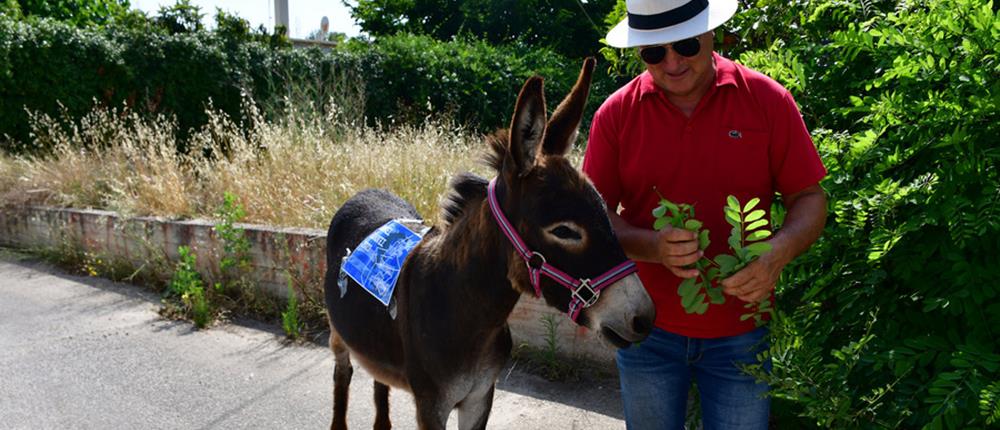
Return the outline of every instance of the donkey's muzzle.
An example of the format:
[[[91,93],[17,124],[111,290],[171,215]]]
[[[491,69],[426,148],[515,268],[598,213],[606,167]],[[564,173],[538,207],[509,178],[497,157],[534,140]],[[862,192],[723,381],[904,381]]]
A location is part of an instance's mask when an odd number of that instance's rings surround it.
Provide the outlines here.
[[[610,343],[619,348],[627,347],[633,343],[640,342],[646,338],[652,330],[655,317],[655,308],[638,276],[633,273],[610,286],[603,291],[600,300],[593,306],[587,309],[587,314],[591,329],[599,332]]]

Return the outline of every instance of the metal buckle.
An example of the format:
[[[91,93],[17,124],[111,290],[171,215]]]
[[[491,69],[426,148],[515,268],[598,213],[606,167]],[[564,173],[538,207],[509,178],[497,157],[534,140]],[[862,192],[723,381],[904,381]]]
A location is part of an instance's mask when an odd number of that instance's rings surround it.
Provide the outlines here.
[[[528,268],[534,270],[539,270],[545,265],[546,261],[545,257],[541,254],[537,252],[532,252],[530,256],[525,260]]]
[[[572,293],[573,297],[583,303],[582,307],[585,308],[595,304],[600,295],[600,291],[595,291],[590,285],[590,279],[580,279],[581,283]],[[584,296],[579,293],[584,290],[589,294],[588,298],[582,297]]]

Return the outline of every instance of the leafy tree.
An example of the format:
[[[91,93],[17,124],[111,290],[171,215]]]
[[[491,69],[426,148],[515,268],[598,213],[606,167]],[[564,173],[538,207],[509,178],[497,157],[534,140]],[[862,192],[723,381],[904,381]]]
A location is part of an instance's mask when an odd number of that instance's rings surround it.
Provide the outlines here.
[[[0,0],[0,15],[2,15],[17,19],[21,18],[22,14],[21,13],[20,6],[17,0]]]
[[[483,39],[494,44],[503,44],[519,41],[529,45],[549,47],[555,51],[573,58],[596,54],[604,30],[599,25],[600,19],[606,15],[615,4],[614,0],[489,0],[359,0],[356,5],[351,6],[352,15],[364,31],[376,37],[402,32],[428,35],[440,40],[450,40],[457,36],[467,35]]]
[[[968,0],[932,0],[913,2],[783,2],[760,0],[728,25],[747,44],[734,50],[741,62],[775,77],[796,94],[830,174],[823,184],[830,195],[832,213],[822,240],[785,272],[780,290],[772,376],[777,401],[821,428],[983,428],[996,415],[997,382],[1000,378],[1000,284],[1000,149],[996,136],[1000,131],[1000,59],[997,52],[1000,24],[993,3]]]
[[[112,23],[133,20],[138,12],[130,10],[129,0],[4,0],[4,6],[0,6],[0,9],[15,10],[11,5],[6,5],[13,3],[18,6],[19,14],[27,17],[50,18],[71,23],[77,27],[98,26],[104,26]]]
[[[205,14],[201,12],[201,8],[196,5],[192,5],[189,0],[179,0],[173,5],[160,7],[157,17],[154,20],[157,25],[165,30],[170,34],[189,33],[204,31],[204,26],[201,21]]]

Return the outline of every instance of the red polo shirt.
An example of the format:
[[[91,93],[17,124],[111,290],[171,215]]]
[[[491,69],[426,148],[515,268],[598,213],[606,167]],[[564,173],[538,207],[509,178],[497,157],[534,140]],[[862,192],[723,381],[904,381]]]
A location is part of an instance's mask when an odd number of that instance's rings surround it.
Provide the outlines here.
[[[769,209],[774,193],[793,194],[817,183],[827,174],[790,92],[770,78],[715,54],[716,80],[688,119],[656,85],[648,72],[643,73],[609,97],[595,114],[582,168],[611,208],[621,207],[620,216],[632,225],[651,229],[654,221],[651,211],[658,205],[657,190],[672,202],[694,204],[696,216],[710,232],[711,243],[705,254],[710,257],[729,252],[727,241],[731,227],[725,222],[723,208],[730,193],[744,203],[755,197],[762,199],[758,207]],[[711,338],[738,335],[754,329],[753,319],[740,322],[740,316],[748,312],[740,299],[729,295],[724,305],[711,305],[703,315],[687,314],[681,306],[677,288],[681,280],[660,264],[638,262],[639,276],[657,307],[656,326],[670,332],[694,338]]]

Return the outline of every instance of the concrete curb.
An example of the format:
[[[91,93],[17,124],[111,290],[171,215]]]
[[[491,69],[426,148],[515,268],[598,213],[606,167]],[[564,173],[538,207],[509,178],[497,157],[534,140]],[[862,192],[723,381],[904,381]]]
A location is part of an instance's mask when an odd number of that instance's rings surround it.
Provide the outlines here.
[[[198,270],[210,277],[218,277],[218,262],[222,254],[222,242],[213,229],[214,223],[206,220],[171,220],[159,217],[126,217],[110,211],[40,207],[0,207],[0,245],[19,248],[71,249],[126,261],[137,267],[158,260],[172,267],[178,258],[177,246],[188,246],[198,256]],[[286,299],[289,277],[307,295],[322,303],[322,284],[325,272],[325,231],[301,228],[280,228],[249,224],[236,224],[243,228],[250,243],[251,275],[262,291],[277,298]],[[544,321],[549,314],[557,324],[556,335],[562,355],[588,360],[610,370],[614,369],[614,351],[596,336],[571,322],[566,316],[545,305],[543,301],[525,295],[519,302],[509,320],[515,345],[526,344],[535,348],[545,348],[548,330]]]

